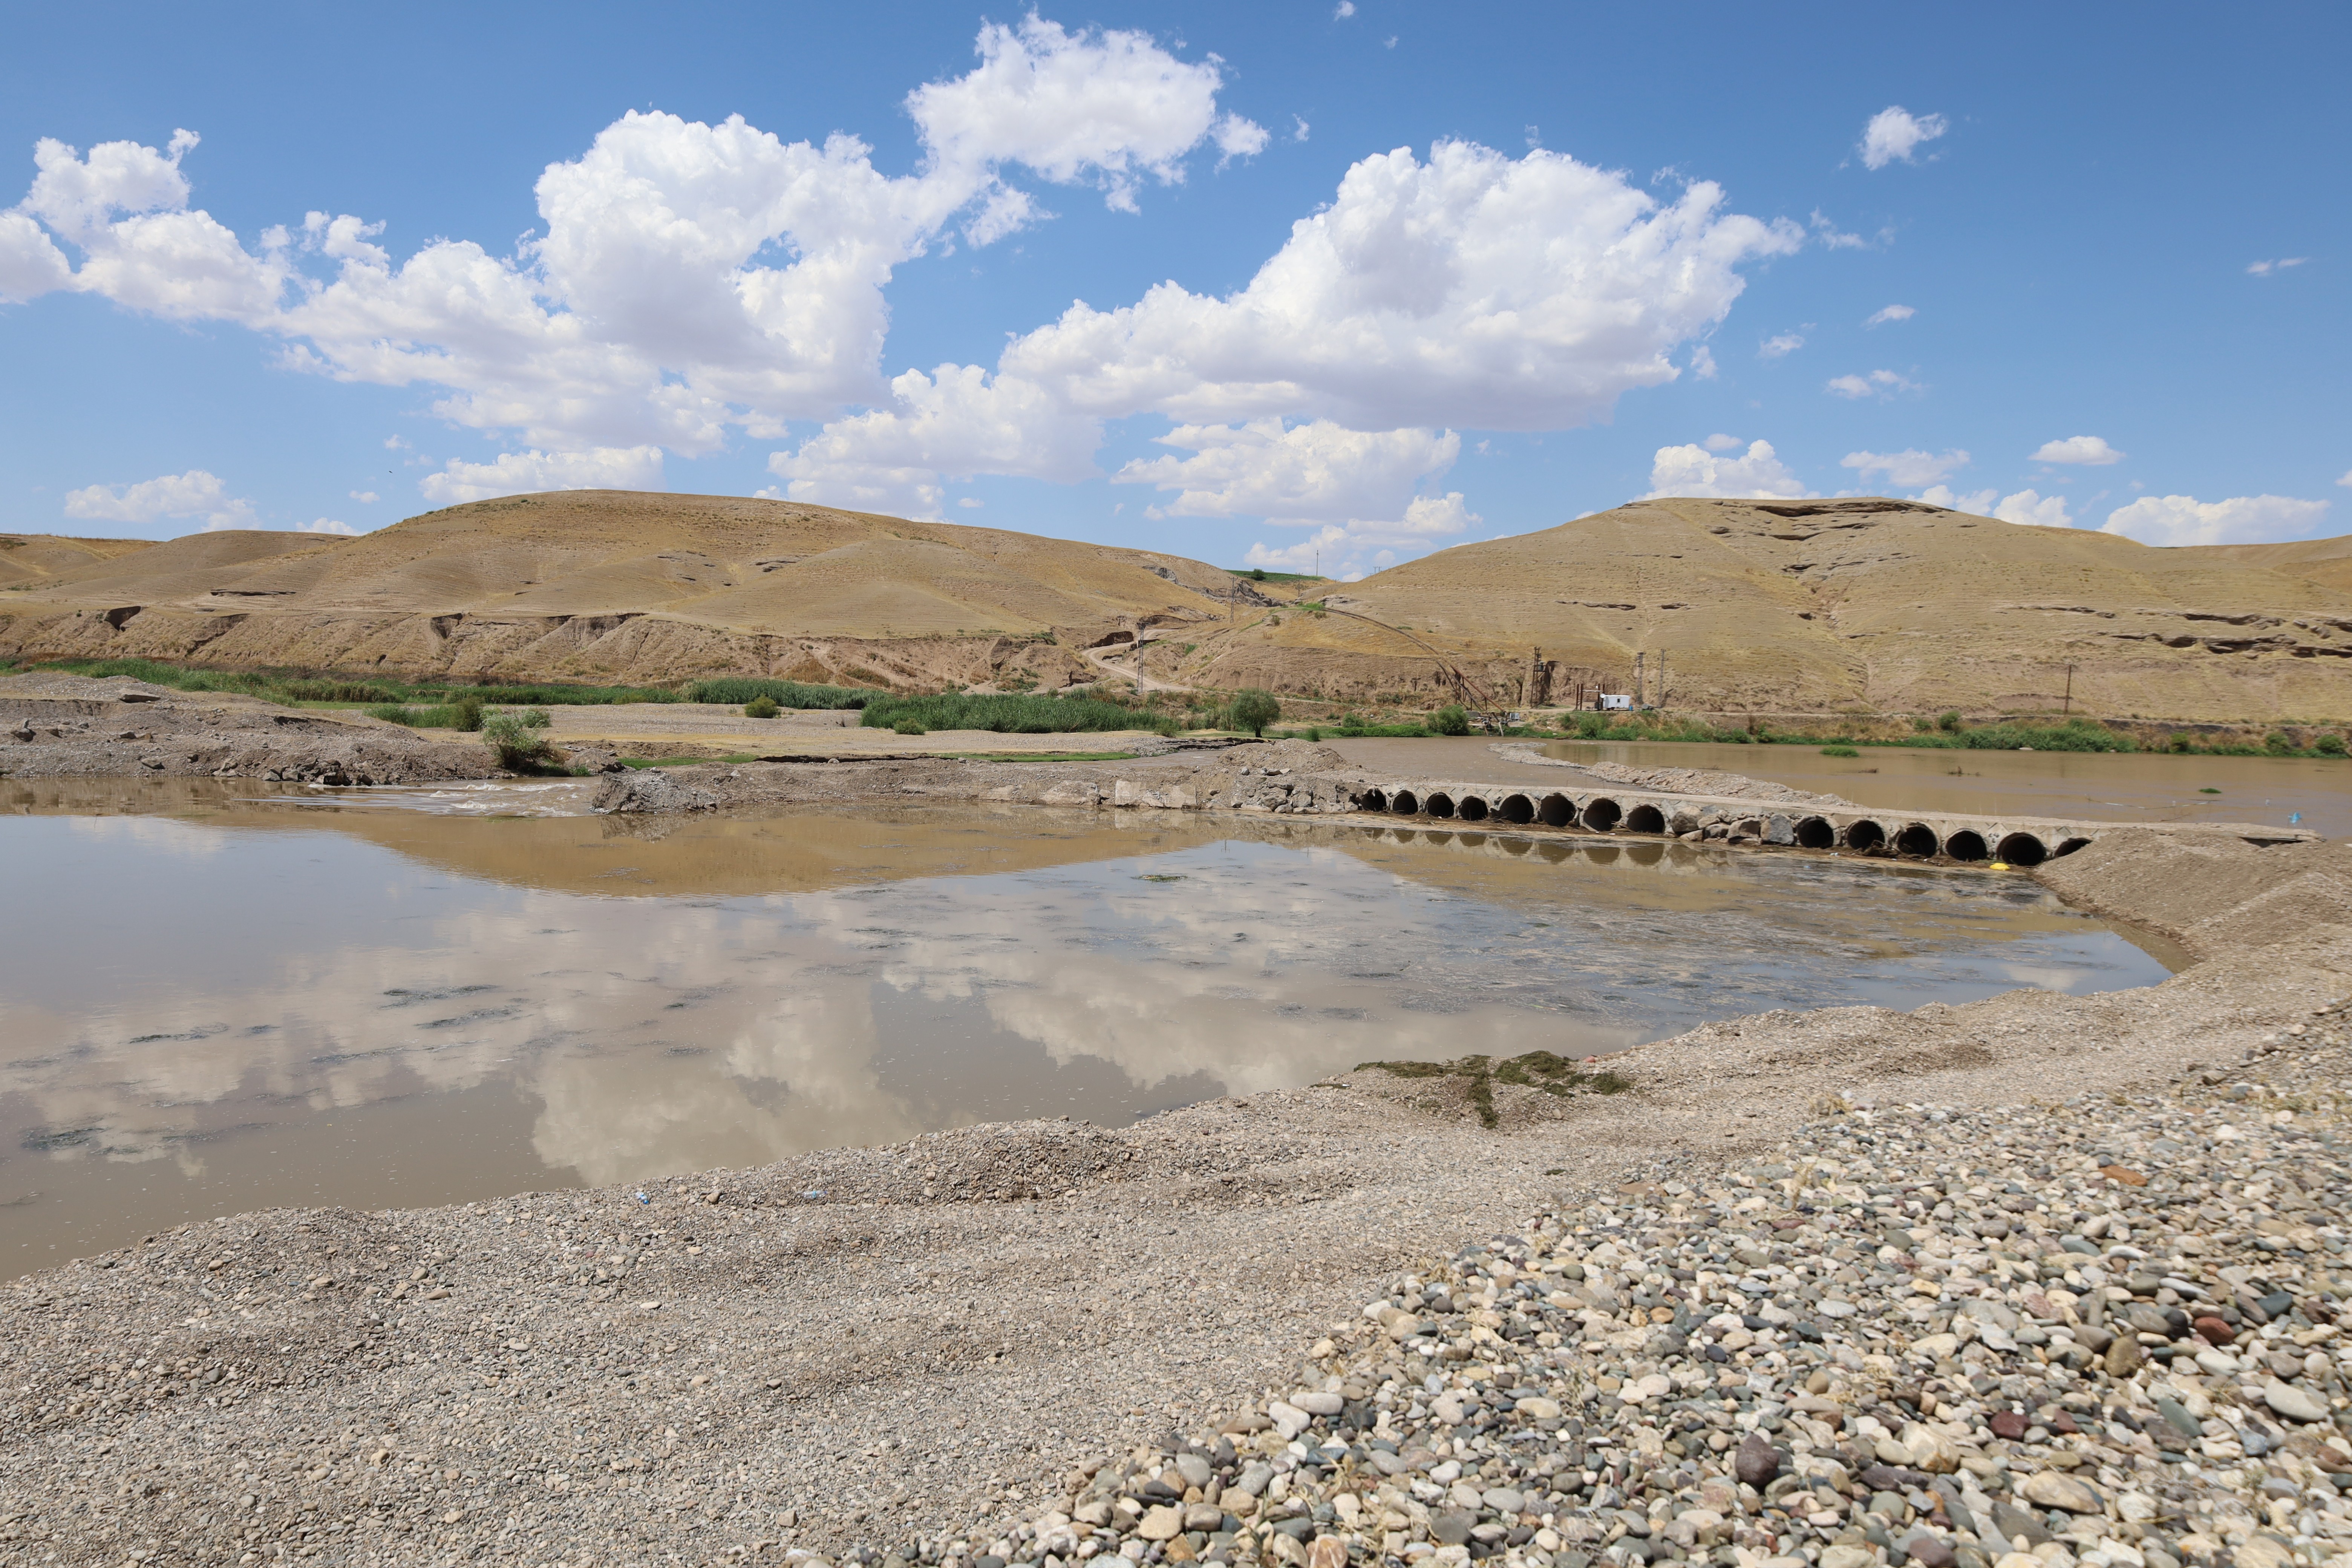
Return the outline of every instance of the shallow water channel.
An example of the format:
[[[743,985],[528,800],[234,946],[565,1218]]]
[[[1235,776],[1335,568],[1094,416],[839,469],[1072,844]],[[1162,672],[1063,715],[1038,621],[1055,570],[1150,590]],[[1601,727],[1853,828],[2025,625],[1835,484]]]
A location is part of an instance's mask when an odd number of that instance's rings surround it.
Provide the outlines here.
[[[587,816],[563,787],[262,794],[263,786],[156,783],[0,784],[0,857],[11,887],[0,980],[0,1277],[64,1260],[188,1218],[273,1205],[404,1206],[734,1165],[982,1121],[1063,1114],[1112,1125],[1203,1098],[1302,1084],[1363,1060],[1608,1052],[1732,1014],[1866,1001],[1902,1008],[2034,984],[2079,993],[2155,983],[2176,959],[2160,944],[2068,911],[2026,878],[1683,846],[1136,813],[938,806],[654,820]]]

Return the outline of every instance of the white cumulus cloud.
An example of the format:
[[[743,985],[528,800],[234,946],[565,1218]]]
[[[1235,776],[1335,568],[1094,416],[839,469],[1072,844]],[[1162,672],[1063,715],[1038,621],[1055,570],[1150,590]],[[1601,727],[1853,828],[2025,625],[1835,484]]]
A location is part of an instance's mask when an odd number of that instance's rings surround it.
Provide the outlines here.
[[[370,490],[352,490],[347,493],[351,499],[365,503],[373,503],[381,499],[377,493]]]
[[[1864,450],[1853,452],[1841,458],[1841,466],[1853,468],[1864,479],[1883,475],[1895,486],[1906,488],[1937,484],[1969,464],[1971,456],[1964,449],[1948,449],[1939,455],[1917,449],[1908,449],[1885,455]]]
[[[255,513],[249,500],[229,497],[224,481],[207,470],[192,469],[181,474],[163,476],[118,488],[97,484],[68,492],[63,513],[72,519],[147,524],[168,519],[203,518],[207,531],[256,526]]]
[[[944,500],[943,480],[985,474],[1024,476],[1069,483],[1097,473],[1093,454],[1102,437],[1098,419],[1066,409],[1033,383],[989,374],[979,367],[943,364],[931,374],[909,370],[892,381],[890,403],[828,425],[793,453],[774,453],[769,469],[788,481],[792,499],[936,520]]]
[[[648,444],[632,447],[550,453],[537,450],[502,454],[489,463],[471,463],[450,458],[444,470],[426,476],[419,486],[426,499],[443,505],[454,505],[512,494],[584,489],[655,489],[662,483],[663,453],[659,447]]]
[[[1118,310],[1075,304],[1058,320],[1009,344],[994,373],[952,365],[893,384],[894,398],[834,422],[770,466],[801,494],[936,511],[942,474],[1068,474],[1085,471],[1103,420],[1158,413],[1181,427],[1167,439],[1194,455],[1140,461],[1119,478],[1167,486],[1197,515],[1243,514],[1244,496],[1286,521],[1339,526],[1346,537],[1425,541],[1473,514],[1443,510],[1442,498],[1407,498],[1443,443],[1447,465],[1459,447],[1448,427],[1551,428],[1604,417],[1622,392],[1675,379],[1669,352],[1715,326],[1744,287],[1739,263],[1801,245],[1796,230],[1723,212],[1720,190],[1699,183],[1666,206],[1612,174],[1539,149],[1516,159],[1472,143],[1442,142],[1423,161],[1405,149],[1358,162],[1328,207],[1295,224],[1288,242],[1242,290],[1223,298],[1196,295],[1171,281]],[[1387,492],[1388,504],[1341,503],[1306,480],[1318,454],[1345,452],[1368,464],[1356,492]]]
[[[1718,433],[1706,436],[1702,444],[1708,452],[1717,453],[1738,449],[1743,444],[1740,438],[1727,434]]]
[[[1938,483],[1913,499],[2011,523],[2048,527],[2073,526],[2063,497],[2054,496],[2044,498],[2031,488],[2002,497],[1995,488],[1969,493],[1957,493]]]
[[[1832,395],[1850,399],[1874,397],[1889,399],[1903,394],[1923,392],[1924,385],[1891,370],[1878,369],[1865,374],[1851,374],[1831,379],[1824,388]]]
[[[1004,180],[1016,165],[1050,183],[1095,183],[1114,205],[1132,206],[1143,183],[1181,180],[1188,153],[1210,143],[1229,158],[1264,145],[1264,131],[1218,108],[1219,66],[1181,61],[1141,33],[1065,28],[1033,16],[1018,25],[983,27],[975,70],[909,95],[924,156],[918,173],[886,176],[854,136],[788,143],[735,117],[715,125],[635,110],[606,128],[577,160],[550,165],[536,187],[544,233],[508,258],[465,240],[435,240],[401,260],[380,242],[380,226],[325,212],[267,231],[250,247],[191,202],[182,161],[197,138],[182,132],[163,151],[124,141],[78,151],[43,140],[30,193],[0,224],[0,295],[17,300],[68,288],[171,319],[230,321],[284,340],[288,364],[349,381],[443,388],[435,411],[459,425],[514,434],[543,459],[609,465],[604,454],[652,445],[689,455],[716,450],[733,426],[761,437],[883,397],[884,289],[898,266],[923,253],[961,216],[971,244],[1003,237],[1040,216],[1031,197]]]
[[[1695,443],[1658,448],[1654,455],[1651,490],[1641,499],[1695,497],[1796,499],[1813,494],[1780,459],[1769,442],[1757,439],[1738,458],[1725,456]]]
[[[1896,160],[1910,162],[1917,147],[1945,134],[1948,127],[1946,118],[1938,113],[1915,117],[1900,106],[1890,106],[1873,116],[1866,125],[1859,149],[1865,167],[1879,171]]]
[[[1134,305],[1105,312],[1082,303],[1006,349],[1001,370],[1049,387],[1069,405],[1112,417],[1153,409],[1186,422],[1232,421],[1270,414],[1334,419],[1358,429],[1466,425],[1518,429],[1563,427],[1603,416],[1622,392],[1675,379],[1668,351],[1721,320],[1745,285],[1738,264],[1800,246],[1795,230],[1723,212],[1720,188],[1701,181],[1664,206],[1615,174],[1538,148],[1518,159],[1468,142],[1439,142],[1424,163],[1407,148],[1361,160],[1346,174],[1332,205],[1294,225],[1290,239],[1240,292],[1219,300],[1162,283]]]
[[[1256,516],[1275,524],[1301,526],[1364,519],[1400,518],[1422,479],[1449,470],[1461,452],[1459,435],[1420,428],[1360,433],[1325,420],[1286,426],[1279,417],[1270,416],[1240,426],[1183,426],[1157,440],[1193,455],[1131,460],[1114,476],[1114,483],[1147,483],[1176,494],[1160,508],[1168,515],[1207,517]]]
[[[2276,272],[2304,265],[2312,258],[2305,257],[2292,257],[2273,259],[2258,260],[2248,265],[2245,270],[2247,274],[2259,277],[2273,275]]]
[[[1802,347],[1806,340],[1801,333],[1788,332],[1776,335],[1762,342],[1758,352],[1760,358],[1769,360],[1786,356]]]
[[[1898,303],[1886,306],[1869,316],[1863,324],[1867,328],[1874,328],[1881,325],[1907,321],[1917,313],[1914,307]]]
[[[2329,502],[2263,494],[2204,503],[2184,495],[2142,497],[2110,513],[2101,531],[2122,535],[2153,545],[2195,545],[2275,542],[2309,536],[2326,518]]]
[[[295,523],[293,531],[341,536],[353,536],[358,531],[343,521],[323,518],[320,518],[310,523]]]
[[[1222,76],[1214,61],[1191,65],[1167,53],[1145,33],[1066,29],[1033,13],[1018,25],[987,24],[977,39],[981,65],[963,78],[918,88],[906,103],[923,137],[934,174],[958,189],[985,187],[998,164],[1021,163],[1054,184],[1095,180],[1114,209],[1137,210],[1136,186],[1146,176],[1166,184],[1182,180],[1184,156],[1211,138],[1228,157],[1254,153],[1265,145],[1267,133],[1249,121],[1215,110]]]
[[[2347,469],[2345,475],[2339,478],[2336,482],[2339,487],[2352,488],[2352,469]]]
[[[2126,454],[2112,447],[2104,438],[2094,436],[2077,436],[2046,442],[2032,454],[2032,460],[2052,465],[2107,466],[2125,460]]]

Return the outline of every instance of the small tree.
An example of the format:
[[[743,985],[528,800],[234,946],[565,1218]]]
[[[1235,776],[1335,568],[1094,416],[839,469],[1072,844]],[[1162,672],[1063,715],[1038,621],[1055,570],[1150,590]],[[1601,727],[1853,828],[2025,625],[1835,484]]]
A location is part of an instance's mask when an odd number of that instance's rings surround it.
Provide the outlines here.
[[[1431,716],[1430,728],[1438,734],[1452,736],[1467,735],[1470,731],[1469,716],[1465,709],[1457,704],[1449,704],[1440,708]]]
[[[1946,710],[1937,716],[1936,722],[1938,729],[1947,733],[1958,733],[1962,726],[1962,719],[1958,710]]]
[[[1263,736],[1265,729],[1281,718],[1281,705],[1272,694],[1262,689],[1249,689],[1236,693],[1227,710],[1234,728],[1249,730],[1255,735]]]
[[[744,716],[754,719],[773,719],[780,713],[780,706],[772,697],[764,694],[755,698],[744,706]]]
[[[501,766],[512,772],[528,773],[538,771],[553,762],[552,750],[544,735],[530,726],[524,718],[509,714],[498,714],[483,721],[479,729],[485,742],[497,752]]]

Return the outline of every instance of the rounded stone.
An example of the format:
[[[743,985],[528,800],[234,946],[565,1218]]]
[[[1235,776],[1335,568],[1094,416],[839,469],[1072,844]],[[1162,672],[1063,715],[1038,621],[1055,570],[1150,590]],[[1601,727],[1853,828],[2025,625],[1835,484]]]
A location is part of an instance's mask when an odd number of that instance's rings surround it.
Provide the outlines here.
[[[2096,1489],[2086,1483],[2055,1470],[2043,1470],[2028,1477],[2019,1489],[2019,1495],[2039,1507],[2059,1510],[2079,1515],[2104,1513],[2104,1502]]]

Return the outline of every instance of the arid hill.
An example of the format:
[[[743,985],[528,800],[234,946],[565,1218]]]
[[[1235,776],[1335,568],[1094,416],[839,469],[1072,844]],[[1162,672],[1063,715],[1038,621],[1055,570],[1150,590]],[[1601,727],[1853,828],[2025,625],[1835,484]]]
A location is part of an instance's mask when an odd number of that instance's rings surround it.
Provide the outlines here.
[[[0,658],[146,657],[234,667],[285,667],[424,676],[656,682],[727,671],[931,689],[1003,679],[1056,686],[1099,674],[1072,651],[1122,630],[1216,617],[1230,575],[1181,557],[987,529],[924,523],[762,500],[576,490],[488,501],[430,513],[355,539],[228,530],[145,546],[24,536],[0,560],[25,563],[0,605]]]
[[[1869,498],[1813,501],[1641,501],[1534,533],[1452,548],[1328,594],[1326,613],[1276,603],[1219,569],[1173,555],[758,500],[589,491],[513,498],[436,511],[351,541],[251,531],[195,535],[162,544],[0,535],[0,658],[146,656],[233,667],[290,667],[419,676],[655,682],[729,671],[929,689],[990,683],[1049,687],[1097,678],[1111,654],[1154,682],[1226,689],[1248,685],[1359,702],[1386,695],[1425,700],[1449,691],[1441,657],[1513,704],[1632,689],[1635,654],[1646,654],[1645,695],[1685,710],[1983,712],[2056,710],[2069,689],[2076,712],[2189,721],[2336,720],[2352,713],[2352,540],[2162,550],[2092,531],[2025,527],[1907,501]]]
[[[1538,532],[1448,549],[1330,593],[1327,605],[1410,630],[1511,701],[1526,700],[1532,649],[1549,666],[1534,679],[1556,703],[1597,688],[1631,692],[1636,652],[1647,654],[1648,692],[1680,710],[1924,712],[2058,710],[2071,680],[2075,712],[2185,720],[2335,719],[2352,713],[2352,540],[2185,549],[2159,549],[2093,531],[2020,526],[1903,500],[1857,499],[1812,501],[1671,500],[1638,502]],[[1241,630],[1181,664],[1150,653],[1148,669],[1228,686],[1271,683],[1346,698],[1432,685],[1436,665],[1395,632],[1340,616],[1289,612]]]

